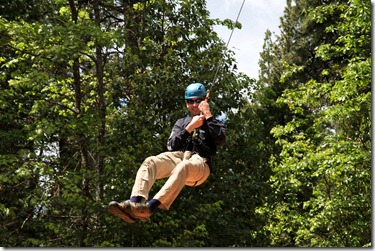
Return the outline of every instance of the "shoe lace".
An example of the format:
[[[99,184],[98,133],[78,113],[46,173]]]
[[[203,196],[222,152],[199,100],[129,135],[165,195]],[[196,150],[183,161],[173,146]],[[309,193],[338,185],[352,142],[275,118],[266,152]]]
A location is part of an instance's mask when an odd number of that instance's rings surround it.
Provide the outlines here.
[[[135,203],[135,207],[140,210],[150,209],[148,208],[150,208],[148,203]]]

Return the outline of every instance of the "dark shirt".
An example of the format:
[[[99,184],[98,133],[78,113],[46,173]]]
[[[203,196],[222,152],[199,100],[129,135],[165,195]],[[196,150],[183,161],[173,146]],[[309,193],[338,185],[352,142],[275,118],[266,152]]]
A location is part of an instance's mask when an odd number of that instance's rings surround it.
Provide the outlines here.
[[[173,128],[167,144],[168,150],[173,151],[191,151],[196,152],[202,157],[207,159],[211,169],[211,162],[216,155],[217,150],[217,146],[223,145],[226,140],[226,127],[224,123],[212,117],[204,121],[203,125],[198,129],[196,129],[195,138],[193,133],[190,134],[185,128],[191,122],[192,118],[191,116],[186,116],[188,117],[181,118],[176,122]]]

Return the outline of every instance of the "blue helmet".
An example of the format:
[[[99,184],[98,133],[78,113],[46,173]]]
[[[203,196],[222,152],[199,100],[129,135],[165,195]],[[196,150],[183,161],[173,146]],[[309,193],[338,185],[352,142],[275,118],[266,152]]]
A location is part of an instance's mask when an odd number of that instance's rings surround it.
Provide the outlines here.
[[[193,83],[186,87],[185,92],[185,99],[195,98],[202,97],[206,97],[206,89],[204,85],[200,83]]]

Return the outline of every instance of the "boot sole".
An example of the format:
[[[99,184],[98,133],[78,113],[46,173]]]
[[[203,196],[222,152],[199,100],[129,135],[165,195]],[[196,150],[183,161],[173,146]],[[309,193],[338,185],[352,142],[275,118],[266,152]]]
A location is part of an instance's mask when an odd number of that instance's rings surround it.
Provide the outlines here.
[[[118,203],[115,201],[111,201],[113,202],[110,202],[108,207],[108,211],[114,215],[119,217],[128,223],[135,223],[136,221],[136,219],[131,216],[126,212],[122,210]]]

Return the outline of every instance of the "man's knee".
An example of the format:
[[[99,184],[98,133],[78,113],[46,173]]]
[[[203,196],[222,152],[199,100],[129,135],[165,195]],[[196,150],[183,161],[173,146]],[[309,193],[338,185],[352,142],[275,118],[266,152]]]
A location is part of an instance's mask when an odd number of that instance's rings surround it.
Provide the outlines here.
[[[149,167],[150,167],[154,166],[157,159],[158,158],[154,156],[150,156],[146,158],[143,162],[142,166]]]

